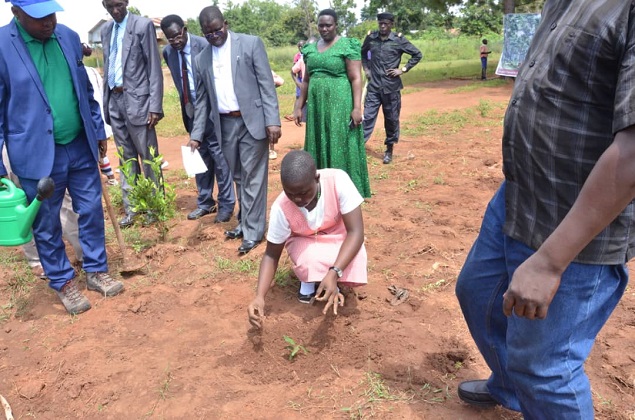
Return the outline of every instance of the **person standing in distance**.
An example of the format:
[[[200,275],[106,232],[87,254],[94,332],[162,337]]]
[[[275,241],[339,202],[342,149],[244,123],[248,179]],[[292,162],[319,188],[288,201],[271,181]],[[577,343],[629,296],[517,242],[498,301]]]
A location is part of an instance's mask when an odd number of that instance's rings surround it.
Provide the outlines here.
[[[262,40],[255,36],[232,32],[219,7],[209,6],[202,10],[199,17],[200,26],[209,44],[196,58],[194,63],[197,101],[193,129],[190,135],[191,140],[200,143],[204,137],[209,118],[213,119],[214,129],[234,179],[239,204],[238,227],[224,233],[228,239],[244,238],[238,250],[239,254],[246,254],[261,242],[265,234],[266,218],[269,143],[277,143],[281,135],[278,101],[268,57]]]
[[[208,214],[218,212],[214,222],[219,223],[229,221],[234,210],[235,202],[235,196],[228,164],[222,152],[218,141],[215,136],[213,121],[208,119],[203,143],[192,142],[191,147],[198,149],[208,170],[195,176],[198,191],[197,208],[186,216],[190,220],[195,220]],[[168,15],[161,20],[161,28],[169,43],[163,50],[162,55],[170,71],[180,99],[183,122],[187,132],[191,133],[193,126],[195,105],[196,101],[195,76],[193,69],[193,64],[196,57],[208,44],[205,38],[190,34],[181,17],[174,15]],[[217,203],[213,197],[213,190],[215,177],[218,184]]]
[[[386,148],[383,160],[383,164],[388,164],[392,161],[394,144],[398,143],[400,131],[401,89],[403,89],[403,84],[400,76],[415,66],[422,58],[422,53],[404,37],[391,31],[395,20],[393,14],[385,12],[377,15],[379,30],[371,32],[365,39],[362,45],[362,63],[368,82],[364,105],[364,114],[363,118],[364,138],[366,142],[370,139],[375,126],[380,105],[383,111],[386,136],[385,142]],[[404,53],[410,55],[408,62],[400,69],[401,58]]]
[[[163,99],[163,77],[160,58],[154,25],[150,19],[127,12],[128,0],[103,0],[102,4],[114,20],[111,24],[105,24],[101,32],[104,60],[104,111],[105,122],[111,125],[117,149],[123,149],[122,158],[124,162],[132,160],[131,170],[132,176],[140,174],[141,168],[139,161],[152,160],[155,156],[150,155],[150,148],[154,149],[155,155],[159,153],[157,138],[155,127],[163,115],[162,103]],[[119,223],[122,228],[130,227],[134,222],[134,214],[127,196],[131,188],[126,179],[122,176],[121,182],[125,216]],[[146,177],[157,181],[150,164],[143,164],[143,172]]]
[[[487,78],[487,69],[488,55],[492,53],[491,52],[488,47],[487,45],[488,43],[487,39],[483,39],[482,44],[479,49],[482,69],[481,76],[481,80],[486,80]]]
[[[103,210],[101,202],[102,189],[98,165],[99,154],[106,155],[107,144],[99,104],[93,99],[93,90],[82,61],[82,46],[78,35],[66,26],[57,24],[56,13],[63,10],[55,0],[11,0],[14,19],[7,25],[0,28],[0,37],[5,41],[0,44],[0,150],[5,143],[12,168],[30,202],[36,198],[38,179],[51,176],[55,184],[54,194],[43,202],[33,223],[33,233],[41,264],[50,286],[57,294],[68,313],[79,314],[92,308],[90,302],[79,290],[74,270],[69,261],[62,238],[60,211],[67,188],[72,200],[72,206],[78,215],[79,239],[83,253],[83,268],[86,273],[87,288],[106,296],[118,295],[124,288],[123,283],[113,280],[108,273]],[[0,159],[0,177],[7,177],[7,170]]]

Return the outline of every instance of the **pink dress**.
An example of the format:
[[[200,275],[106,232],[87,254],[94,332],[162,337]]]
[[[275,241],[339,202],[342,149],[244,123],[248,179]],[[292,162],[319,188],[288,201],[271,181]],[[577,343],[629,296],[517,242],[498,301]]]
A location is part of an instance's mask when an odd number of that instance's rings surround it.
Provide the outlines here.
[[[292,262],[294,272],[302,282],[321,282],[337,258],[340,248],[347,234],[340,210],[336,182],[333,174],[329,169],[320,170],[321,195],[324,202],[324,219],[320,227],[316,230],[311,229],[305,217],[294,203],[283,193],[276,199],[289,223],[292,234],[290,238],[286,241],[285,246]],[[350,287],[367,284],[367,253],[363,243],[357,254],[343,272],[343,276],[339,279],[338,283]]]

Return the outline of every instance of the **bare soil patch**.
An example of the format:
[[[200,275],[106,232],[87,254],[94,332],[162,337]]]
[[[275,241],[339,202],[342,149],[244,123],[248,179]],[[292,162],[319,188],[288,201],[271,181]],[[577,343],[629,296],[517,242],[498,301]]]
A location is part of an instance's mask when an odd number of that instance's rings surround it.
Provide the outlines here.
[[[223,231],[234,227],[235,221],[214,225],[212,216],[189,222],[184,216],[195,207],[195,183],[179,175],[181,138],[160,138],[160,149],[170,163],[166,176],[177,188],[180,212],[165,243],[157,244],[139,253],[148,263],[147,272],[125,278],[126,293],[109,300],[87,291],[94,308],[81,316],[69,317],[45,282],[36,283],[25,308],[0,325],[0,392],[12,405],[16,418],[58,419],[63,418],[341,418],[518,419],[520,415],[503,409],[475,410],[459,402],[455,389],[461,380],[486,377],[489,372],[470,337],[453,293],[456,277],[479,228],[485,205],[502,179],[500,160],[501,121],[512,85],[484,85],[474,89],[464,88],[473,81],[447,81],[418,86],[403,97],[402,123],[405,130],[391,165],[382,165],[383,137],[382,120],[367,147],[373,197],[363,206],[369,262],[369,285],[356,297],[352,293],[338,316],[322,316],[320,306],[302,305],[296,301],[297,280],[289,277],[269,293],[264,331],[253,331],[247,321],[246,309],[254,294],[258,265],[264,249],[263,244],[245,257],[237,257],[238,242],[225,240]],[[635,294],[631,287],[599,337],[587,366],[595,398],[596,416],[601,419],[635,419]],[[277,160],[270,161],[269,204],[281,190],[278,175],[280,161],[285,152],[303,145],[304,130],[285,120]],[[391,307],[389,285],[409,289],[407,302]],[[114,236],[109,243],[110,270],[116,275],[122,262]],[[288,336],[308,350],[291,360],[283,336]],[[5,291],[14,274],[0,266],[0,290]],[[150,241],[157,237],[151,228],[140,228],[140,233]],[[457,117],[444,124],[442,118],[453,115]]]

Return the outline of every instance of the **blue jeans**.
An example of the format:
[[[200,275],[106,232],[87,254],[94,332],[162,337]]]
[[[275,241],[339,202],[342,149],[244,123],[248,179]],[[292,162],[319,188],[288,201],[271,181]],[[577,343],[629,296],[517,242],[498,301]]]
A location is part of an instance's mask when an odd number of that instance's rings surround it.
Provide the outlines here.
[[[571,263],[562,276],[561,283],[544,320],[530,320],[513,315],[507,319],[502,310],[503,294],[507,289],[515,269],[534,253],[532,249],[504,234],[502,229],[505,219],[505,182],[488,204],[479,235],[472,248],[457,280],[456,293],[470,332],[492,373],[487,384],[492,397],[507,408],[522,412],[526,419],[592,419],[594,415],[590,385],[583,366],[598,333],[616,306],[624,291],[628,281],[628,273],[624,265],[596,265]]]
[[[51,198],[43,200],[33,224],[33,233],[41,264],[49,281],[49,287],[59,291],[67,282],[75,277],[75,272],[68,259],[62,237],[62,231],[60,219],[60,211],[65,193],[67,189],[71,197],[73,209],[78,215],[79,240],[83,253],[83,269],[87,272],[108,272],[105,244],[104,219],[101,197],[102,191],[100,175],[97,162],[94,158],[84,132],[67,145],[56,145],[53,168],[50,177],[55,181],[55,190]],[[30,203],[36,198],[38,180],[20,178],[20,182]]]

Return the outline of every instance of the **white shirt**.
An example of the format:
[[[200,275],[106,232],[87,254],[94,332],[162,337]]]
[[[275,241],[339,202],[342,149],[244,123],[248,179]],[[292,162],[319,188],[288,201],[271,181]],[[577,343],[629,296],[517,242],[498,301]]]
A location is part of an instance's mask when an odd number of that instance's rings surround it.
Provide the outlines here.
[[[364,199],[360,194],[347,173],[342,170],[337,170],[336,177],[334,182],[337,186],[337,190],[340,207],[340,213],[343,215],[350,213],[363,203]],[[276,244],[284,244],[291,235],[291,229],[287,219],[278,203],[275,201],[271,208],[269,224],[267,235],[267,241]],[[305,208],[298,208],[306,219],[310,228],[316,230],[322,225],[324,218],[324,194],[319,199],[314,209],[309,211]],[[320,179],[320,187],[323,191],[322,181]]]
[[[104,118],[103,105],[103,81],[100,73],[96,69],[91,67],[85,66],[86,71],[90,82],[93,88],[93,96],[95,100],[99,103],[102,119]],[[112,129],[109,125],[104,122],[104,127],[107,139],[113,135]]]
[[[218,112],[222,114],[240,110],[237,98],[235,94],[232,72],[231,37],[231,33],[228,33],[227,41],[220,47],[212,46],[213,60],[213,66],[214,80],[218,105]]]

